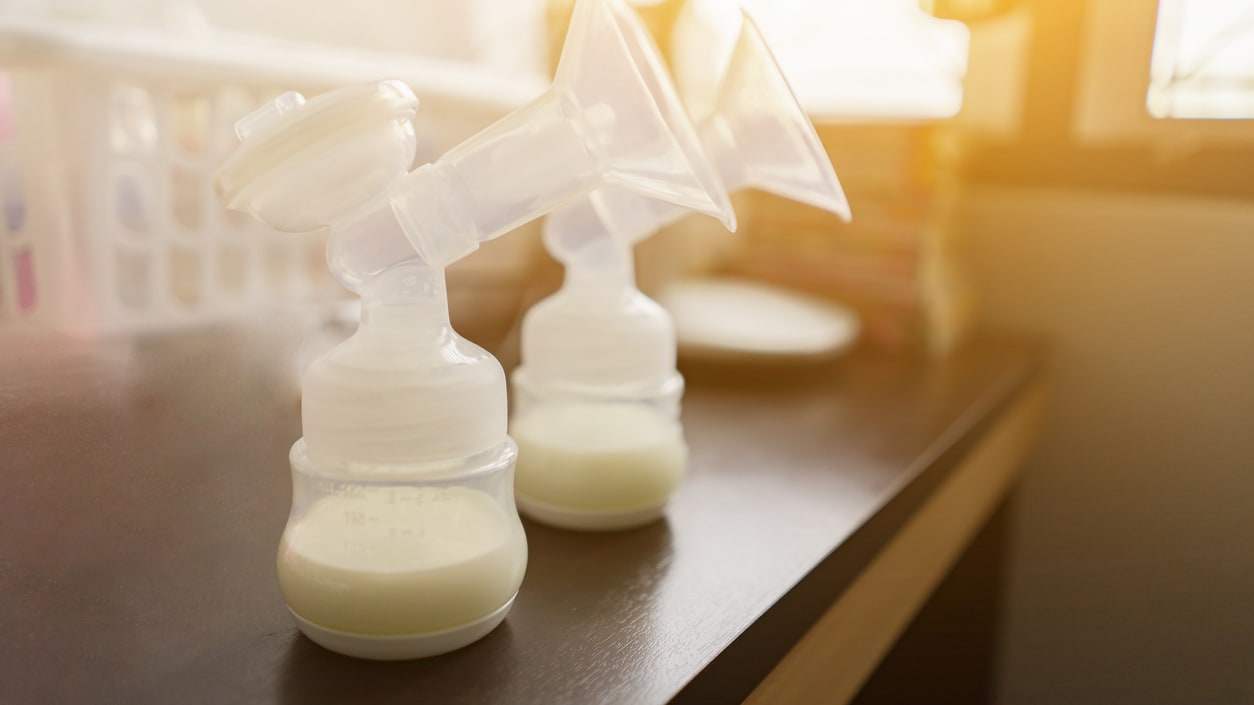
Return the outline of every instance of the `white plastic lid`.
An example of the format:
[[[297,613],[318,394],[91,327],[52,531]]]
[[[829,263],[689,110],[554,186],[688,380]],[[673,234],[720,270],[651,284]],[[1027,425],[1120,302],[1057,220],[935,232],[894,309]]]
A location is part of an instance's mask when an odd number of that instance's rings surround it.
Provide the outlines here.
[[[290,232],[307,232],[340,221],[380,194],[412,165],[416,144],[412,121],[419,102],[410,89],[401,81],[388,80],[340,88],[306,101],[299,93],[286,93],[239,121],[236,131],[243,143],[228,157],[215,175],[214,185],[218,198],[229,208],[246,212],[277,229]]]
[[[618,388],[623,391],[641,391],[665,386],[676,374],[676,341],[674,325],[663,308],[633,287],[607,291],[599,286],[596,272],[582,280],[576,272],[568,272],[566,285],[557,293],[535,305],[524,317],[521,353],[528,379],[537,384]]]

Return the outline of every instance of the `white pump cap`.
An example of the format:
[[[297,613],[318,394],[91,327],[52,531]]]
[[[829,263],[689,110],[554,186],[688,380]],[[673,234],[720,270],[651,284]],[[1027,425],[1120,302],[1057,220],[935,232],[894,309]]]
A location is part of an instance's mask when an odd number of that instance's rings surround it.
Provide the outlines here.
[[[300,93],[288,92],[241,119],[235,128],[243,143],[224,162],[213,178],[217,196],[227,208],[247,212],[275,229],[290,232],[307,232],[339,222],[386,190],[413,162],[416,144],[412,122],[419,102],[408,86],[399,81],[391,80],[350,86],[326,93],[307,101]]]
[[[406,263],[391,269],[365,286],[360,329],[346,342],[313,362],[302,380],[302,419],[306,448],[312,457],[350,461],[356,464],[438,464],[489,452],[506,440],[507,413],[505,375],[498,361],[482,348],[458,335],[449,324],[443,271]]]

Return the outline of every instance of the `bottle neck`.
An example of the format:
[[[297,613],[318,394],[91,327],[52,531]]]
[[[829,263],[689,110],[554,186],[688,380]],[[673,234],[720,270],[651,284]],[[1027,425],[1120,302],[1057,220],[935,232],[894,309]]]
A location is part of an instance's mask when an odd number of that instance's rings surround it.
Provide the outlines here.
[[[400,342],[409,345],[417,343],[445,341],[452,335],[444,270],[430,267],[415,261],[403,263],[387,269],[361,288],[362,311],[358,334],[375,340]]]
[[[630,247],[606,233],[587,242],[567,259],[562,290],[567,294],[580,297],[588,301],[617,301],[630,296],[638,291],[635,277],[633,252]]]
[[[574,273],[593,274],[630,284],[634,283],[633,245],[654,233],[660,227],[686,215],[690,211],[663,201],[647,198],[618,187],[606,186],[564,205],[548,216],[543,229],[543,240],[546,248],[553,257],[567,267],[568,278]]]
[[[389,269],[409,261],[420,262],[419,255],[403,230],[393,211],[384,200],[380,199],[342,221],[332,225],[327,247],[327,261],[332,274],[343,286],[356,293],[362,294],[363,290]]]

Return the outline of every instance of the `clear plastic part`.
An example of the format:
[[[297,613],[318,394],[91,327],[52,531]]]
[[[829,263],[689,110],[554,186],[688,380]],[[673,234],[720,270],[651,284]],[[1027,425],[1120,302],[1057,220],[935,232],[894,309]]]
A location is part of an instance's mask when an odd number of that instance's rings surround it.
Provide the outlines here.
[[[657,519],[682,476],[687,461],[678,414],[683,382],[676,369],[675,325],[666,311],[636,288],[631,247],[690,210],[606,186],[551,213],[544,231],[546,248],[567,267],[562,289],[527,312],[522,329],[522,364],[512,376],[516,402],[510,428],[520,450],[516,487],[520,509],[535,519],[570,529],[618,529]],[[728,192],[754,187],[829,210],[846,221],[850,216],[848,204],[827,154],[756,26],[746,14],[740,36],[723,79],[717,109],[701,123],[697,131]],[[607,502],[605,489],[613,488],[620,501]]]
[[[303,438],[293,447],[294,503],[279,555],[280,587],[302,631],[327,648],[365,658],[414,658],[452,650],[479,638],[504,618],[522,577],[527,553],[513,498],[514,443],[507,435],[506,376],[495,358],[455,332],[449,323],[444,268],[490,240],[582,193],[608,184],[730,220],[731,209],[644,28],[620,0],[578,0],[554,85],[549,92],[455,148],[436,162],[409,171],[415,148],[413,121],[418,99],[395,80],[349,87],[310,99],[289,93],[240,124],[241,147],[216,174],[215,187],[222,202],[282,230],[301,232],[329,226],[328,265],[339,281],[362,298],[360,328],[349,340],[312,362],[302,382]]]

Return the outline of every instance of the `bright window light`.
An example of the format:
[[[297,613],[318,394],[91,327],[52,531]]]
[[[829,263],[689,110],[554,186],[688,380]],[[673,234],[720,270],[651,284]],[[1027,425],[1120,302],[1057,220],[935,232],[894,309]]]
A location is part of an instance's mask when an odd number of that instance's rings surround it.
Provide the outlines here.
[[[744,7],[756,19],[805,109],[814,116],[824,118],[872,119],[881,118],[944,118],[957,114],[962,102],[962,80],[966,72],[969,30],[959,22],[937,19],[920,10],[918,0],[745,0]],[[738,3],[722,0],[690,0],[676,26],[673,53],[676,78],[697,115],[712,102],[714,89],[740,26]]]
[[[1147,107],[1151,115],[1157,118],[1254,118],[1254,0],[1160,0],[1150,72],[1150,84],[1147,95]]]

